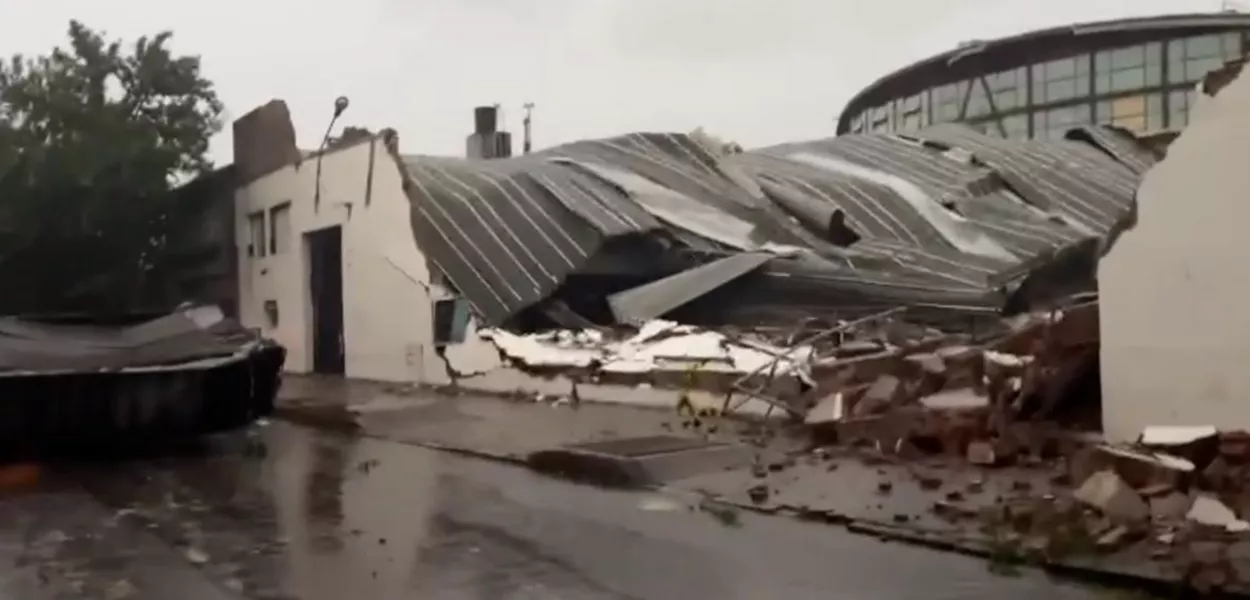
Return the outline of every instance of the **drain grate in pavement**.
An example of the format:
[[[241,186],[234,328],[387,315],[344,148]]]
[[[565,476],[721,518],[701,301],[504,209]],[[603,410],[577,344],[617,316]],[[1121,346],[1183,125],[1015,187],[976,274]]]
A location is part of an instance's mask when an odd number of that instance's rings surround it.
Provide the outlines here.
[[[740,444],[715,442],[677,436],[659,435],[619,439],[568,445],[532,453],[528,458],[529,465],[538,471],[570,479],[614,487],[647,487],[703,473],[742,467],[750,462],[752,455],[750,448]]]

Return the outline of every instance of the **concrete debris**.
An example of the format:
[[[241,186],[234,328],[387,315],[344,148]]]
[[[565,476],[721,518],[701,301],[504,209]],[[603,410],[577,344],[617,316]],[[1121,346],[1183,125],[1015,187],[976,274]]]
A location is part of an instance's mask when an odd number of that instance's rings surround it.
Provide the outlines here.
[[[193,547],[189,547],[184,550],[184,555],[188,561],[193,564],[200,565],[209,562],[210,557],[203,551]]]
[[[863,443],[889,453],[893,447],[974,459],[979,466],[1001,466],[1021,461],[1032,464],[1055,455],[1054,435],[1035,432],[1036,427],[1049,427],[1051,416],[1080,407],[1070,393],[1097,364],[1097,303],[1079,302],[1063,310],[1021,315],[1006,320],[999,332],[974,344],[965,335],[946,335],[923,329],[913,331],[919,337],[909,340],[896,335],[877,352],[828,360],[829,349],[818,346],[812,367],[813,389],[803,394],[808,403],[804,413],[817,441],[835,436],[840,443]],[[834,414],[842,415],[836,436],[825,435]],[[863,340],[844,335],[839,344]],[[834,411],[839,392],[842,410]]]
[[[1111,470],[1104,470],[1094,474],[1073,492],[1073,497],[1080,502],[1097,509],[1108,518],[1119,523],[1136,523],[1146,520],[1150,515],[1149,505],[1117,474]]]
[[[1194,503],[1193,499],[1182,493],[1174,491],[1166,494],[1148,498],[1152,522],[1165,524],[1178,522],[1185,519]]]
[[[1139,440],[1140,444],[1147,446],[1182,446],[1203,440],[1215,438],[1218,434],[1216,426],[1151,426],[1144,429]]]
[[[953,390],[946,390],[929,395],[920,399],[920,403],[928,409],[935,410],[983,409],[989,406],[990,399],[967,388]]]
[[[586,367],[603,359],[604,353],[592,340],[591,336],[582,337],[577,334],[586,332],[567,332],[561,331],[532,335],[518,335],[504,330],[484,329],[477,333],[482,338],[492,341],[505,356],[533,367],[553,366],[566,367]],[[573,345],[580,341],[584,345]]]
[[[682,510],[684,506],[671,499],[663,497],[652,497],[644,499],[640,502],[639,507],[642,510],[652,512],[669,512]]]
[[[968,445],[967,455],[968,461],[972,464],[980,466],[992,466],[998,463],[998,456],[993,444],[985,441],[974,441]]]
[[[989,350],[984,353],[983,356],[987,363],[1010,368],[1018,368],[1026,366],[1035,358],[1031,356],[1020,356]]]
[[[552,331],[539,334],[519,335],[500,329],[484,329],[479,335],[494,342],[505,356],[529,366],[552,366],[585,367],[597,363],[602,371],[633,372],[694,367],[743,373],[777,362],[779,374],[793,374],[803,377],[811,360],[812,348],[799,347],[786,349],[751,340],[732,339],[721,333],[663,320],[654,320],[643,324],[633,336],[619,340],[606,339],[599,331]]]
[[[1159,484],[1178,485],[1183,477],[1195,471],[1196,467],[1193,462],[1187,459],[1164,453],[1103,444],[1098,446],[1098,450],[1110,457],[1118,472],[1136,488],[1143,488]]]
[[[902,399],[904,390],[901,382],[898,378],[884,374],[876,380],[859,398],[852,409],[852,415],[858,417],[869,416],[884,412]]]
[[[613,337],[596,330],[559,330],[521,335],[502,329],[485,329],[478,331],[479,336],[492,342],[507,361],[525,370],[600,378],[616,377],[637,385],[649,383],[636,377],[670,373],[676,379],[670,387],[683,387],[691,374],[725,375],[738,376],[766,371],[768,378],[788,379],[795,385],[810,387],[813,383],[810,373],[814,350],[809,346],[778,347],[766,342],[661,320],[652,320],[641,325],[633,335]]]
[[[1223,528],[1230,532],[1242,532],[1250,530],[1250,523],[1240,519],[1231,509],[1217,499],[1209,495],[1203,494],[1195,498],[1191,507],[1186,515],[1187,519],[1196,523],[1207,526]]]
[[[832,394],[826,397],[810,410],[805,417],[805,424],[809,425],[814,425],[826,423],[835,423],[843,420],[846,415],[845,399],[843,393],[839,391]]]
[[[1095,540],[1095,545],[1101,550],[1105,551],[1117,549],[1125,544],[1132,533],[1131,529],[1124,525],[1119,525],[1113,527],[1104,533]]]

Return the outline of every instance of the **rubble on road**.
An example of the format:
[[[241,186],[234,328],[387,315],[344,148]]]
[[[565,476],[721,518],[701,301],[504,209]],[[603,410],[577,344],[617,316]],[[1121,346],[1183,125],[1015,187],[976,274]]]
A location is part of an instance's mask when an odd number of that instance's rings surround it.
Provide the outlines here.
[[[613,339],[599,330],[566,331],[560,330],[524,335],[498,329],[482,330],[481,336],[492,341],[504,356],[515,364],[536,371],[544,368],[573,369],[588,369],[601,376],[628,375],[661,371],[684,373],[694,368],[707,373],[745,374],[757,371],[763,366],[776,364],[774,375],[790,376],[809,384],[812,348],[803,346],[786,348],[774,346],[765,341],[745,336],[736,336],[664,320],[653,320],[645,323],[632,335]]]

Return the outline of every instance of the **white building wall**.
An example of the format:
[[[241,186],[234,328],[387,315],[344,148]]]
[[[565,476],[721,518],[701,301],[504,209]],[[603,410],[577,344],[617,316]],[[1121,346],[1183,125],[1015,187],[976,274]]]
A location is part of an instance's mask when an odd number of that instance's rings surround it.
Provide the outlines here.
[[[433,353],[432,307],[426,261],[414,243],[410,223],[409,204],[402,190],[399,170],[380,137],[326,154],[322,159],[320,210],[313,209],[317,166],[315,157],[281,169],[240,188],[236,193],[240,270],[240,315],[244,325],[257,328],[288,348],[286,370],[302,374],[312,371],[312,322],[306,233],[339,224],[343,229],[344,339],[347,377],[388,381],[440,384],[448,382],[443,361]],[[248,257],[249,215],[266,210],[266,235],[270,209],[290,201],[290,248],[275,255]],[[269,327],[264,310],[265,300],[276,300],[280,314],[277,327]],[[370,145],[374,146],[374,163],[370,172]],[[373,178],[370,197],[366,198],[369,176]]]
[[[1201,103],[1195,107],[1188,126],[1168,150],[1168,157],[1149,172],[1138,192],[1139,212],[1137,226],[1126,232],[1100,264],[1101,346],[1104,429],[1112,440],[1133,440],[1145,425],[1215,425],[1223,429],[1250,429],[1250,267],[1250,242],[1247,238],[1250,205],[1250,77],[1242,76],[1212,99],[1198,93]]]

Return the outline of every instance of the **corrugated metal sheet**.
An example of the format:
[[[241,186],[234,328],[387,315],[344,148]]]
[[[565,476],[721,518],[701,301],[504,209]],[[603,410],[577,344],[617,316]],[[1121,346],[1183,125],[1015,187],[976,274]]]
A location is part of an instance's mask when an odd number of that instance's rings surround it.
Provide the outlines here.
[[[1153,159],[1117,132],[1091,127],[1064,141],[1014,141],[987,137],[963,126],[941,126],[910,135],[855,135],[722,155],[681,134],[633,134],[610,139],[579,142],[508,160],[475,161],[404,157],[415,237],[426,254],[488,323],[496,325],[550,296],[609,239],[637,235],[659,236],[676,249],[700,250],[707,261],[741,252],[771,252],[779,256],[747,279],[764,282],[738,299],[796,289],[808,290],[805,298],[777,298],[778,303],[817,302],[826,308],[913,304],[977,313],[1003,305],[1002,277],[1024,264],[1090,237],[1105,235],[1132,207],[1136,184]],[[835,214],[859,239],[849,245],[828,227]]]
[[[120,445],[177,439],[241,427],[273,411],[286,350],[222,317],[220,311],[195,308],[127,326],[51,323],[12,318],[0,320],[0,451],[15,452],[88,447],[99,444],[114,448]]]
[[[608,298],[608,302],[618,322],[637,324],[659,317],[744,275],[759,268],[775,257],[767,252],[746,252],[725,257],[650,283],[615,294]]]

